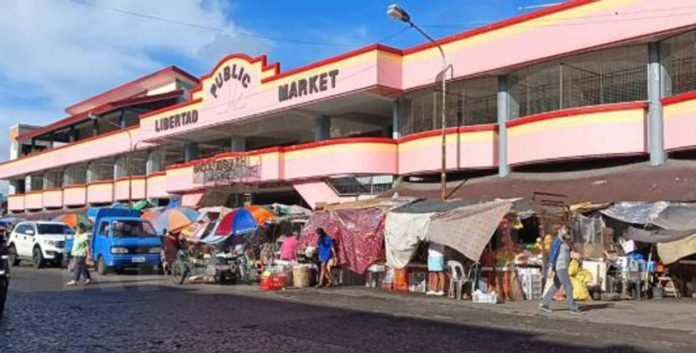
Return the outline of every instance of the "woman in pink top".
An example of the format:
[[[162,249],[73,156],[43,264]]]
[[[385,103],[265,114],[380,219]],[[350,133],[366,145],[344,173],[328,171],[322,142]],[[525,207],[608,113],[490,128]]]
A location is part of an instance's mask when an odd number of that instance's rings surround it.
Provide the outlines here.
[[[280,251],[280,256],[281,260],[292,261],[296,260],[297,254],[297,249],[300,244],[299,237],[299,233],[294,230],[292,235],[286,237],[281,246]]]

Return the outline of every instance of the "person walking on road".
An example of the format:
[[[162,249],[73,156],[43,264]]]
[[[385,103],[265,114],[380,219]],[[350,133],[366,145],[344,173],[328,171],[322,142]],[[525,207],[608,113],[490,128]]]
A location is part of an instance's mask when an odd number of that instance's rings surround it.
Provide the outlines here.
[[[73,268],[72,274],[73,279],[65,285],[72,286],[77,284],[82,276],[83,277],[86,285],[92,284],[90,273],[87,267],[87,261],[92,258],[89,248],[89,235],[84,224],[79,224],[77,228],[78,232],[75,236],[72,249],[71,250],[71,255],[73,263],[71,267]]]
[[[556,292],[563,286],[566,294],[566,298],[569,309],[572,314],[579,314],[583,313],[579,309],[573,297],[573,287],[569,275],[568,270],[571,259],[571,252],[569,244],[570,240],[570,234],[565,226],[557,226],[557,236],[552,245],[548,261],[547,268],[551,270],[549,277],[553,276],[553,285],[549,287],[543,298],[542,302],[539,305],[539,309],[546,312],[552,312],[550,305]]]
[[[337,263],[337,257],[335,249],[335,245],[333,239],[325,232],[323,228],[317,228],[316,232],[318,236],[317,245],[319,255],[320,271],[317,287],[321,287],[324,286],[324,279],[326,279],[326,287],[330,287],[333,282],[333,277],[331,271],[332,267]]]

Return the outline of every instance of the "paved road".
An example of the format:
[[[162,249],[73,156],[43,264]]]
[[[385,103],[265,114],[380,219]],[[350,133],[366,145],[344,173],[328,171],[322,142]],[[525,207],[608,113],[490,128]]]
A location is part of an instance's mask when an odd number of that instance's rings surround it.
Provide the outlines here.
[[[404,296],[376,296],[356,294],[348,295],[338,290],[313,290],[260,293],[256,287],[238,286],[192,285],[176,286],[160,276],[123,275],[100,279],[99,284],[88,287],[64,288],[65,274],[57,269],[34,270],[23,266],[14,270],[6,317],[0,321],[0,352],[332,352],[655,352],[660,351],[693,352],[693,332],[580,322],[563,313],[556,315],[514,315],[453,304],[445,300],[410,299]]]

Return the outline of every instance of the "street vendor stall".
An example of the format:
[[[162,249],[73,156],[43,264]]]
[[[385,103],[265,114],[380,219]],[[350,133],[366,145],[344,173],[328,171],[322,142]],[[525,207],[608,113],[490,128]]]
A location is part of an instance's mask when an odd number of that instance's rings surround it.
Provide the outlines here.
[[[326,206],[323,211],[316,212],[310,217],[302,231],[301,242],[306,246],[314,246],[317,240],[316,229],[323,228],[334,240],[340,266],[362,276],[371,265],[384,261],[384,223],[387,212],[392,209],[414,201],[414,198],[378,198],[370,200]]]

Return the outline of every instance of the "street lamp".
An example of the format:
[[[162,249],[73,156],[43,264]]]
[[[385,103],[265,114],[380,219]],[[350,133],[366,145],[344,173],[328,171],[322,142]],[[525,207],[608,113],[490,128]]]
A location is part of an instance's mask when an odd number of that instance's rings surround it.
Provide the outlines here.
[[[387,15],[393,19],[399,21],[404,22],[417,31],[437,47],[440,53],[442,60],[442,69],[440,73],[441,77],[442,100],[441,121],[441,184],[440,191],[442,200],[446,200],[447,196],[446,175],[446,74],[449,67],[448,66],[445,53],[442,47],[438,42],[419,27],[412,21],[410,15],[402,8],[395,4],[391,4],[387,10]]]
[[[128,177],[128,200],[132,202],[132,170],[133,146],[133,141],[132,137],[131,130],[126,130],[129,138],[129,150],[127,167]],[[96,122],[99,118],[99,116],[95,114],[90,112],[88,115],[88,119]],[[111,121],[107,120],[99,120],[106,122],[111,125],[119,129],[123,128],[122,126]],[[114,194],[115,196],[115,184],[114,186]],[[114,197],[114,202],[116,202],[116,198]]]

